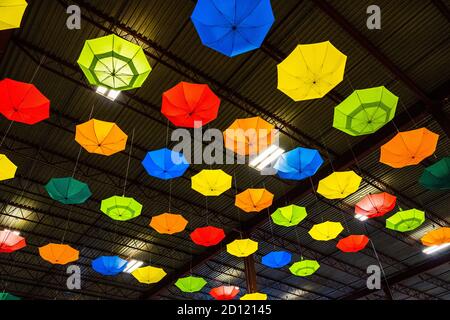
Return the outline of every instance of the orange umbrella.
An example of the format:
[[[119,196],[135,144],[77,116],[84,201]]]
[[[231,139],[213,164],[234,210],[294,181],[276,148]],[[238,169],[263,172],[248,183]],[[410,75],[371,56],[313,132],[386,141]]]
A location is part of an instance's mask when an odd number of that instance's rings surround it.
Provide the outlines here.
[[[394,168],[401,168],[407,166],[420,164],[419,163],[424,159],[428,157],[434,153],[438,142],[439,135],[425,128],[416,129],[408,131],[400,132],[388,142],[381,147],[380,162],[388,165]]]
[[[271,206],[273,199],[274,195],[270,192],[264,188],[256,189],[250,188],[236,195],[235,205],[241,209],[246,212],[258,212],[262,210]]]
[[[162,234],[174,234],[183,231],[188,223],[188,222],[183,216],[179,214],[164,213],[157,216],[152,217],[150,224],[150,226],[158,232]]]
[[[424,235],[421,239],[423,245],[428,246],[436,246],[441,245],[446,243],[450,243],[450,227],[441,227],[439,228],[431,231]]]
[[[75,261],[79,259],[79,251],[66,244],[59,244],[51,243],[46,245],[39,248],[39,253],[42,258],[47,261],[53,264],[57,264],[64,265],[71,262]]]

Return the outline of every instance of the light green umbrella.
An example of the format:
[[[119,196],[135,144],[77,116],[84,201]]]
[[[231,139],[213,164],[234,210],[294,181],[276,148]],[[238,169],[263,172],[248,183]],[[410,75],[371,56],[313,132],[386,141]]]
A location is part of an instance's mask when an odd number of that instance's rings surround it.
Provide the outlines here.
[[[292,272],[291,273],[297,276],[307,276],[311,275],[317,271],[319,269],[320,265],[316,260],[302,260],[300,261],[295,263],[288,269]]]
[[[191,293],[200,291],[207,283],[203,278],[199,277],[191,276],[187,276],[189,277],[180,278],[176,281],[175,285],[183,292],[186,292]]]
[[[275,224],[288,227],[298,225],[307,215],[306,208],[295,205],[290,205],[283,207],[279,208],[270,216]]]
[[[101,201],[101,211],[107,215],[114,220],[123,221],[129,220],[136,217],[140,215],[142,210],[142,205],[138,202],[132,198],[123,196],[114,196]]]
[[[386,228],[401,232],[405,232],[413,230],[419,227],[425,220],[425,212],[415,209],[412,209],[404,211],[401,210],[386,220]]]
[[[334,111],[334,116],[333,127],[353,136],[359,136],[374,133],[387,123],[392,120],[395,114],[398,98],[383,86],[365,89],[356,90],[336,107]]]
[[[109,35],[103,37],[87,40],[77,61],[88,80],[90,84],[94,85],[101,86],[120,91],[133,89],[141,86],[151,71],[151,68],[141,47],[115,35]]]

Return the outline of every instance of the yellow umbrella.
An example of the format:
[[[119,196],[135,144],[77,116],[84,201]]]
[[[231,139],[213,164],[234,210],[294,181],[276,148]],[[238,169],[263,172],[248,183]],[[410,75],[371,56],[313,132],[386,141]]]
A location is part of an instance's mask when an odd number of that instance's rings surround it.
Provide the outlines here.
[[[259,293],[248,293],[244,295],[239,299],[242,300],[267,300],[267,294]]]
[[[137,269],[132,272],[132,275],[140,282],[146,284],[150,284],[159,282],[161,279],[165,277],[167,273],[161,268],[154,267],[150,266],[145,266],[147,267],[142,267]]]
[[[362,180],[363,179],[353,171],[345,171],[341,172],[335,172],[323,179],[319,181],[317,192],[326,198],[331,199],[340,199],[344,198],[353,193],[357,191]]]
[[[27,6],[27,2],[24,0],[2,0],[0,3],[0,30],[4,30],[18,28],[20,27],[22,18]]]
[[[16,173],[17,167],[13,162],[11,162],[7,156],[3,154],[0,154],[0,181],[2,181],[14,178]]]
[[[263,188],[255,189],[250,188],[236,195],[235,201],[235,205],[241,209],[246,212],[258,212],[262,210],[271,206],[273,199],[274,195],[267,190]]]
[[[258,250],[258,242],[256,242],[250,239],[241,239],[239,240],[235,240],[227,245],[227,252],[231,254],[232,255],[239,257],[246,257],[252,254]]]
[[[287,95],[295,101],[307,100],[321,98],[324,96],[343,80],[344,73],[347,57],[338,50],[328,41],[321,43],[298,45],[288,57],[277,66],[278,70],[278,89]]]
[[[217,196],[221,194],[227,190],[231,188],[232,177],[223,171],[219,169],[214,170],[204,169],[197,174],[191,177],[191,187],[196,191],[206,196]]]
[[[334,239],[343,231],[343,228],[340,222],[335,222],[327,221],[322,223],[314,225],[310,230],[309,232],[308,232],[313,239],[321,241],[326,241]]]

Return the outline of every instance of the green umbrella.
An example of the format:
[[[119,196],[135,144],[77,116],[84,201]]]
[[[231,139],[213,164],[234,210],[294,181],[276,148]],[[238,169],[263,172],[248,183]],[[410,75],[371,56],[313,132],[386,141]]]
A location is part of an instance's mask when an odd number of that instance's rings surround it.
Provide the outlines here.
[[[425,220],[425,215],[424,211],[421,211],[416,209],[412,209],[404,211],[401,210],[386,220],[386,228],[401,232],[411,231],[419,227]]]
[[[186,292],[191,293],[200,291],[207,283],[203,278],[199,277],[192,276],[188,276],[188,277],[181,278],[177,280],[175,284],[182,292]]]
[[[295,263],[291,265],[292,266],[288,269],[292,272],[291,273],[297,276],[307,276],[311,275],[317,271],[319,269],[320,265],[316,260],[302,260],[300,261]]]
[[[434,164],[426,168],[425,169],[420,178],[419,181],[421,185],[430,190],[446,190],[450,189],[450,156],[442,159]]]
[[[90,83],[93,85],[101,86],[120,91],[133,89],[141,86],[151,71],[151,68],[141,47],[115,35],[109,35],[103,37],[87,40],[77,62]]]
[[[333,127],[353,136],[359,136],[374,133],[387,123],[392,120],[395,114],[398,98],[383,86],[365,89],[356,90],[336,107],[334,111],[334,118]]]
[[[279,208],[270,216],[275,224],[288,227],[298,225],[307,215],[306,208],[295,205],[290,205],[283,207]]]
[[[92,194],[87,184],[73,178],[69,177],[63,178],[53,178],[46,184],[45,188],[47,192],[51,198],[64,204],[81,204],[87,201]]]
[[[114,220],[123,221],[129,220],[136,217],[140,215],[142,210],[142,205],[138,202],[132,198],[123,196],[114,196],[101,201],[101,211],[107,215]]]
[[[6,292],[0,292],[0,300],[21,300],[21,298]]]

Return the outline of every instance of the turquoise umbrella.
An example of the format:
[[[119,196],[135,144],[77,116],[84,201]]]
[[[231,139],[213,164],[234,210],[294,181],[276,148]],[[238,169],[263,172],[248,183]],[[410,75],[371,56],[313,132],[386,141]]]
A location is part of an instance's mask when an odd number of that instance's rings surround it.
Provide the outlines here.
[[[63,178],[52,178],[45,187],[47,192],[51,198],[64,204],[81,204],[87,201],[92,194],[87,184],[73,178],[69,177]]]

